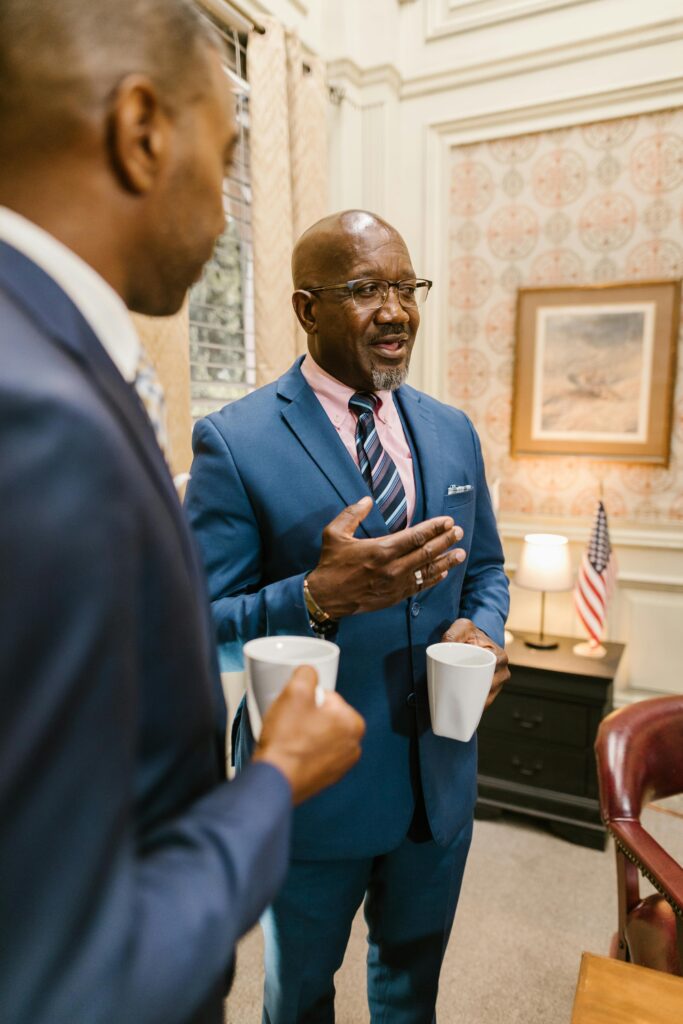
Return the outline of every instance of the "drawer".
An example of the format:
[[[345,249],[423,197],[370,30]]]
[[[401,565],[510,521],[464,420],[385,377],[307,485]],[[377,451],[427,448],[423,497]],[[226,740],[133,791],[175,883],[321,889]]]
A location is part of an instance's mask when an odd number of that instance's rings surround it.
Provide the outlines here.
[[[500,733],[479,731],[479,773],[521,784],[548,789],[568,794],[586,795],[586,752],[538,741],[512,737]]]
[[[585,748],[589,742],[589,708],[579,704],[519,694],[504,690],[484,714],[481,724],[482,729],[491,729],[522,736],[531,736],[535,739],[544,740]]]

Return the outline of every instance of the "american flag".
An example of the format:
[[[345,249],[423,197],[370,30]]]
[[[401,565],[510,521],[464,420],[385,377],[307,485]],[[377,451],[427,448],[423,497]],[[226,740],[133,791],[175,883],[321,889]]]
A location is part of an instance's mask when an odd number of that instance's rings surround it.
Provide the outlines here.
[[[595,518],[587,550],[581,560],[574,592],[574,601],[578,616],[588,635],[590,644],[597,645],[601,642],[606,616],[607,603],[613,588],[616,577],[616,559],[611,547],[606,514],[603,502],[599,501],[596,510]]]

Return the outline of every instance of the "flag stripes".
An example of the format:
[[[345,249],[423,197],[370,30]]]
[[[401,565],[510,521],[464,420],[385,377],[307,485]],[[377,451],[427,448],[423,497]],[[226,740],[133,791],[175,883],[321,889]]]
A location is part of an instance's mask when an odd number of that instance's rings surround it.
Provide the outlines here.
[[[592,644],[599,644],[602,638],[606,621],[607,605],[616,580],[616,560],[611,547],[606,514],[603,503],[599,500],[587,550],[581,559],[574,594],[574,601],[577,615]]]

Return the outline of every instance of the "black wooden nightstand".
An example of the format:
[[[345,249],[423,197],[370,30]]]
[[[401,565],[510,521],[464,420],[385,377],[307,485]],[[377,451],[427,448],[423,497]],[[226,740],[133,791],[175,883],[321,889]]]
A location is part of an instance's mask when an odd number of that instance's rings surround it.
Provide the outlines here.
[[[572,652],[576,639],[562,637],[556,650],[537,650],[527,647],[521,639],[516,639],[507,647],[512,677],[494,703],[484,714],[479,729],[479,796],[476,817],[490,817],[504,809],[545,819],[553,832],[581,845],[603,850],[607,838],[600,816],[593,746],[600,720],[612,710],[612,684],[625,645],[606,643],[607,655],[602,659],[582,658]]]

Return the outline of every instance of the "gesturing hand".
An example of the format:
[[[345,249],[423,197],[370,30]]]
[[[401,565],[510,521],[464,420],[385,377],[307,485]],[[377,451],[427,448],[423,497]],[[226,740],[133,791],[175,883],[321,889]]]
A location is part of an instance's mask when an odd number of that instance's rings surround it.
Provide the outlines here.
[[[496,656],[496,666],[491,686],[485,707],[489,707],[510,677],[510,673],[508,665],[508,657],[505,651],[481,630],[470,620],[465,617],[454,621],[442,637],[442,642],[450,642],[469,643],[492,650]]]
[[[410,528],[381,538],[359,539],[354,537],[355,530],[372,508],[372,498],[366,497],[343,510],[323,531],[320,561],[308,578],[309,588],[318,605],[335,620],[359,612],[367,612],[389,607],[417,592],[441,581],[453,567],[465,559],[467,553],[463,549],[448,550],[463,537],[463,532],[450,517],[439,517],[425,521]]]
[[[295,670],[290,681],[264,716],[260,740],[253,757],[253,761],[265,761],[280,769],[291,784],[294,804],[298,804],[340,779],[359,760],[365,727],[364,719],[336,692],[325,692],[322,706],[316,703],[317,674],[313,668],[304,665]]]

